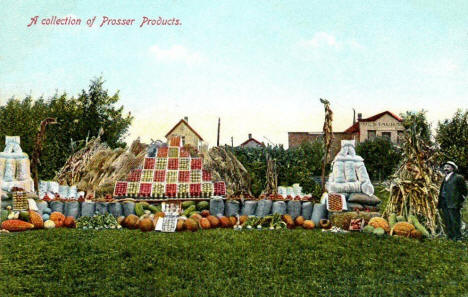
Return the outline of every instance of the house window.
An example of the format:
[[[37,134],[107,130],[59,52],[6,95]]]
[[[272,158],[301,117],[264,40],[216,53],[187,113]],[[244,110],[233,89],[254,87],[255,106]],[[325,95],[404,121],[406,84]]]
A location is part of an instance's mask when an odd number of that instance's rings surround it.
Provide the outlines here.
[[[376,130],[368,130],[368,139],[371,140],[375,139],[376,135]]]
[[[404,132],[402,131],[398,131],[397,134],[397,143],[400,144],[403,142],[404,138]]]
[[[181,146],[184,146],[185,144],[185,136],[181,136]]]
[[[387,138],[390,140],[391,140],[391,132],[382,132],[382,137]]]

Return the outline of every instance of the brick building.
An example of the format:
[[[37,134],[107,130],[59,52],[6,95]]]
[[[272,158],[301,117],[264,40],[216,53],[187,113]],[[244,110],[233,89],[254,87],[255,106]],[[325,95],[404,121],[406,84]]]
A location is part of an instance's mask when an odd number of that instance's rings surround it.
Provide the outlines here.
[[[340,149],[341,144],[341,140],[356,140],[356,143],[362,142],[368,139],[372,139],[376,137],[389,137],[393,143],[397,144],[401,141],[403,132],[402,119],[388,110],[367,118],[362,118],[362,114],[359,113],[357,121],[353,120],[353,124],[349,128],[342,132],[334,132],[333,135],[334,135],[331,148],[331,156],[335,156]],[[288,132],[288,143],[290,148],[298,146],[305,141],[312,142],[323,137],[323,132]]]

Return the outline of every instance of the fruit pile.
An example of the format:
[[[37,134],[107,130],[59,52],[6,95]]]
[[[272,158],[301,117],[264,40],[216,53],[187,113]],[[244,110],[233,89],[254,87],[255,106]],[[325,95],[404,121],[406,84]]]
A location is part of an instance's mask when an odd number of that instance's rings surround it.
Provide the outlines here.
[[[157,149],[156,157],[146,157],[139,169],[133,170],[129,173],[125,181],[119,181],[115,184],[113,196],[118,197],[128,197],[149,199],[176,198],[191,198],[210,197],[214,195],[221,196],[226,196],[226,184],[222,181],[213,182],[212,175],[210,171],[203,168],[203,159],[199,157],[192,158],[188,150],[182,147],[175,145],[181,141],[170,139],[170,147],[161,147]]]

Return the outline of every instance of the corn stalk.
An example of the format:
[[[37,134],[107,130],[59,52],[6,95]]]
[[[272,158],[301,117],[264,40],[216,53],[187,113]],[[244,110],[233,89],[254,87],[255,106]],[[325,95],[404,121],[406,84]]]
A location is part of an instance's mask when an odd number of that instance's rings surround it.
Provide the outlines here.
[[[333,117],[333,113],[330,107],[329,101],[321,98],[320,101],[324,105],[325,113],[325,118],[323,128],[323,132],[325,151],[322,167],[321,178],[323,192],[325,189],[325,171],[326,165],[328,161],[328,156],[330,152],[331,145],[333,137],[332,126]]]

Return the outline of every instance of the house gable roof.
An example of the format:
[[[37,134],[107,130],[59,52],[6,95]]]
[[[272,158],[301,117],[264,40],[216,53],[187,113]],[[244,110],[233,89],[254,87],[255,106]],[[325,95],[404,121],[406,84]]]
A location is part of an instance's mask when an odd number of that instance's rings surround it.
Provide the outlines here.
[[[166,139],[179,125],[184,124],[199,138],[199,140],[203,141],[203,139],[188,123],[188,122],[183,119],[182,119],[165,135]]]
[[[244,146],[245,145],[251,141],[253,141],[258,144],[262,146],[266,146],[264,144],[253,138],[249,138],[251,139],[248,139],[241,144],[240,145],[240,146]]]
[[[377,120],[383,116],[387,114],[396,119],[397,121],[402,122],[402,120],[400,117],[389,111],[385,111],[375,115],[368,118],[359,120],[343,132],[348,133],[355,133],[359,132],[359,122],[372,122]]]

